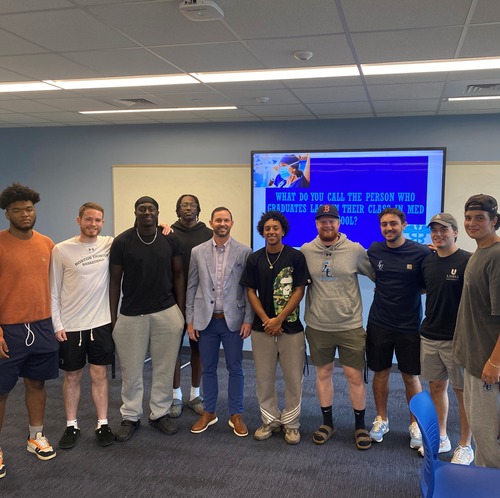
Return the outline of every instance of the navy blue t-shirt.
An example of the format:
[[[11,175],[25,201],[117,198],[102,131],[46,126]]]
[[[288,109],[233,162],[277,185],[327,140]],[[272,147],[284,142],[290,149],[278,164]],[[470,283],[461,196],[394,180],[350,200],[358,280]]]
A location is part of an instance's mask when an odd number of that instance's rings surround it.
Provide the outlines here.
[[[421,294],[424,287],[422,268],[423,259],[432,252],[428,247],[410,240],[405,240],[404,244],[397,248],[389,248],[385,242],[373,242],[367,253],[375,272],[375,288],[374,299],[369,314],[369,322],[386,329],[407,334],[418,334],[422,317]]]

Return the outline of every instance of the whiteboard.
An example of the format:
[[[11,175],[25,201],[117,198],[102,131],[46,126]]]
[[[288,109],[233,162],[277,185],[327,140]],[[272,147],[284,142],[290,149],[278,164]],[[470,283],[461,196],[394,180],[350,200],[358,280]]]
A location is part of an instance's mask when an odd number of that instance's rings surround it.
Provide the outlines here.
[[[475,241],[467,236],[463,227],[464,211],[464,206],[469,197],[476,194],[483,193],[493,196],[497,201],[500,200],[500,162],[448,162],[446,169],[444,204],[444,211],[450,213],[457,219],[459,226],[459,235],[457,241],[457,245],[462,248],[472,252],[476,250],[476,245]]]
[[[177,200],[182,194],[194,194],[199,198],[201,209],[200,220],[208,224],[212,210],[220,206],[227,207],[231,212],[235,221],[231,234],[239,242],[250,245],[250,238],[251,170],[249,165],[113,165],[114,234],[116,235],[133,226],[135,220],[134,205],[137,199],[145,195],[153,197],[159,204],[159,222],[173,224],[177,219],[175,208]]]

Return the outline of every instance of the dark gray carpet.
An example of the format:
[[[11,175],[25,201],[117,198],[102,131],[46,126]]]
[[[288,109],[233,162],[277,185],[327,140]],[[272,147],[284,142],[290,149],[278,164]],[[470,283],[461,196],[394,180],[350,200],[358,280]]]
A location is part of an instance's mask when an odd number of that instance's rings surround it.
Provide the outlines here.
[[[59,450],[55,459],[44,463],[26,451],[27,421],[21,381],[9,398],[1,441],[8,473],[0,482],[1,497],[127,497],[210,497],[225,498],[338,497],[342,498],[419,497],[420,468],[422,461],[416,451],[409,448],[408,413],[400,374],[391,375],[390,416],[390,432],[381,444],[374,444],[370,451],[356,450],[353,437],[353,418],[341,369],[335,368],[335,385],[334,416],[337,434],[322,447],[312,443],[311,434],[322,422],[315,392],[315,374],[313,366],[304,381],[303,408],[301,422],[302,442],[296,446],[286,445],[281,434],[275,434],[269,441],[257,442],[250,436],[243,438],[235,436],[227,423],[226,375],[222,358],[219,370],[220,388],[218,410],[219,422],[200,435],[188,431],[197,418],[195,412],[185,409],[180,419],[180,432],[173,436],[166,436],[147,425],[148,408],[146,403],[141,428],[130,441],[103,448],[97,446],[94,435],[95,417],[89,390],[88,375],[84,380],[79,418],[82,435],[76,447],[70,450]],[[61,393],[62,376],[58,380],[47,383],[48,395],[45,429],[49,439],[55,447],[66,425]],[[255,396],[255,379],[252,361],[248,358],[245,362],[246,421],[252,433],[260,424],[260,417]],[[119,425],[120,388],[119,367],[116,379],[111,381],[110,396],[110,424],[113,429]],[[455,398],[450,394],[449,434],[454,447],[458,437],[458,417]],[[366,420],[369,428],[375,413],[370,386]],[[183,393],[187,395],[190,382],[190,367],[182,371]],[[149,386],[150,364],[145,365],[145,375]]]

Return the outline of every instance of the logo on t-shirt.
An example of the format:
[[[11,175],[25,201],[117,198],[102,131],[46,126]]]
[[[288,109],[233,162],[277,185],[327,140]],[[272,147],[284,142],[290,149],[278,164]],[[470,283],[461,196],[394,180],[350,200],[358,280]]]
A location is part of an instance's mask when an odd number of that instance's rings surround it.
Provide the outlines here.
[[[458,281],[460,277],[459,277],[457,269],[453,268],[452,268],[448,274],[446,276],[446,280],[451,281]]]
[[[382,260],[379,260],[378,264],[377,265],[377,269],[381,271],[383,270],[384,266],[384,264]]]
[[[293,267],[284,267],[278,274],[275,279],[273,287],[274,307],[277,316],[285,307],[293,292]],[[298,320],[298,306],[286,319],[287,322],[294,322]]]

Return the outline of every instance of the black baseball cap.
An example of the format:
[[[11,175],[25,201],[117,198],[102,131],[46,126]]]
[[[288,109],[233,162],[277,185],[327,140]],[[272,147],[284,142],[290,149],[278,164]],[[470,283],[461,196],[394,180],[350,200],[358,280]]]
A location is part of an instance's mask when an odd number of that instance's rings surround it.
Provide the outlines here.
[[[495,198],[489,195],[483,194],[478,194],[470,197],[465,205],[464,211],[476,210],[485,211],[495,216],[497,216],[498,204]]]
[[[331,205],[325,204],[318,207],[315,219],[318,219],[319,217],[326,216],[334,217],[339,219],[339,215],[337,207],[335,205]]]

